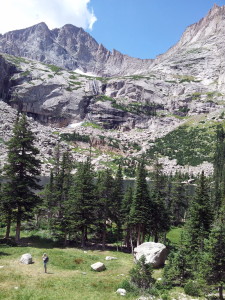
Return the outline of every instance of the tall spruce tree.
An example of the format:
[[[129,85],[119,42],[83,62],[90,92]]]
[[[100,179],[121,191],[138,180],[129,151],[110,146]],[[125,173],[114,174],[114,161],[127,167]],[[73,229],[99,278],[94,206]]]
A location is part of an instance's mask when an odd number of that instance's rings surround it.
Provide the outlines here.
[[[208,284],[213,284],[219,288],[219,296],[220,300],[223,300],[223,288],[225,284],[225,206],[222,206],[219,217],[214,223],[214,225],[211,231],[206,249],[207,254],[206,258],[207,258],[204,264],[203,268],[204,272],[204,276]]]
[[[218,125],[216,131],[216,147],[214,157],[214,180],[215,184],[214,189],[214,210],[217,214],[220,208],[222,199],[225,195],[225,133],[223,128],[222,125]]]
[[[206,177],[202,171],[197,188],[196,193],[191,203],[188,215],[187,228],[189,239],[190,246],[189,247],[193,253],[193,254],[203,250],[204,248],[204,239],[208,237],[210,230],[210,226],[212,225],[213,217],[213,213],[209,195],[209,189]]]
[[[54,179],[53,170],[51,170],[50,173],[50,178],[49,183],[46,184],[43,190],[40,194],[43,199],[42,207],[41,208],[42,213],[47,219],[47,226],[49,230],[51,225],[55,207],[54,186]]]
[[[7,240],[10,236],[11,226],[11,224],[14,218],[14,208],[16,204],[14,201],[13,192],[11,189],[11,185],[8,184],[10,183],[4,183],[2,184],[1,193],[1,200],[0,198],[1,204],[0,206],[1,210],[1,214],[2,220],[6,225],[6,230],[5,237]]]
[[[121,210],[124,193],[124,182],[123,178],[122,169],[121,165],[119,165],[117,171],[114,182],[113,201],[113,210],[114,210],[113,214],[113,218],[116,224],[117,228],[117,243],[122,237],[122,219]]]
[[[130,244],[131,233],[130,230],[130,212],[133,199],[133,190],[131,186],[129,186],[126,190],[124,195],[121,207],[121,218],[124,235],[124,239],[126,247],[129,249],[131,245]]]
[[[166,206],[166,195],[165,188],[166,184],[165,181],[165,177],[163,174],[162,170],[162,166],[157,159],[154,168],[153,179],[152,196],[151,194],[152,202],[151,216],[150,229],[151,231],[155,242],[158,242],[160,232],[161,233],[167,233],[165,232],[169,230],[170,225],[169,210]]]
[[[31,218],[33,209],[39,204],[40,198],[36,195],[34,191],[40,188],[38,181],[39,181],[38,177],[40,174],[40,162],[36,157],[39,152],[37,148],[34,145],[35,136],[29,128],[29,124],[25,115],[17,118],[13,131],[13,135],[7,144],[8,150],[8,156],[7,163],[4,168],[4,173],[6,180],[6,184],[5,188],[8,201],[15,212],[16,230],[16,240],[18,243],[20,239],[21,221]]]
[[[97,185],[97,198],[98,196],[97,203],[98,205],[97,210],[97,214],[98,218],[99,226],[102,242],[102,247],[104,251],[106,245],[107,231],[107,227],[111,224],[114,217],[114,206],[113,201],[114,181],[111,170],[107,169],[106,170],[99,172],[98,176]]]
[[[183,182],[181,174],[178,174],[173,182],[173,184],[171,194],[170,212],[171,212],[171,221],[172,225],[177,226],[183,222],[188,205],[188,197],[185,185]]]
[[[149,193],[148,186],[146,179],[146,173],[144,160],[142,160],[139,164],[137,168],[137,172],[135,188],[133,200],[130,212],[130,223],[132,227],[132,235],[135,240],[137,244],[137,246],[144,242],[145,237],[147,228],[148,228],[149,222],[149,218],[151,215],[151,202]]]
[[[49,195],[48,200],[50,201],[47,205],[54,217],[51,222],[51,227],[55,236],[60,239],[63,239],[65,246],[67,242],[67,236],[69,231],[68,214],[67,216],[69,197],[69,192],[71,185],[72,178],[71,174],[72,166],[72,159],[68,151],[67,151],[62,154],[62,158],[60,161],[60,155],[56,164],[55,172],[55,176],[53,176],[53,183],[49,186],[53,192],[53,195]]]
[[[69,214],[70,231],[75,230],[80,231],[81,239],[81,247],[85,247],[87,241],[87,237],[88,231],[95,223],[96,217],[95,213],[96,201],[95,189],[94,178],[94,173],[91,164],[90,159],[87,159],[87,161],[79,165],[77,169],[77,173],[75,174],[75,178],[74,183],[71,187],[70,191],[69,202],[68,209],[69,207],[68,216]]]

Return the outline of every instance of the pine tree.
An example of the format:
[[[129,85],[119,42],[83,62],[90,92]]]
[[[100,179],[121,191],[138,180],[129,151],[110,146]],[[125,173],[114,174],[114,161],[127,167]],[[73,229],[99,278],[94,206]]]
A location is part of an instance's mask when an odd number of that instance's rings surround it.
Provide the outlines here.
[[[6,228],[5,239],[8,239],[10,235],[11,223],[13,219],[13,200],[15,199],[10,196],[10,191],[7,190],[8,184],[4,183],[2,183],[2,179],[3,179],[1,176],[0,181],[0,204],[1,218],[1,222],[2,220],[3,224],[6,224]]]
[[[205,257],[208,258],[204,262],[203,271],[204,269],[204,276],[208,284],[213,284],[219,287],[219,297],[221,300],[225,298],[223,298],[223,287],[225,284],[225,206],[223,206],[220,211],[220,215],[218,219],[214,223],[214,225],[211,231],[206,249],[207,256]]]
[[[151,263],[146,263],[146,259],[144,255],[142,255],[140,259],[137,262],[136,266],[131,269],[129,273],[131,283],[135,285],[138,288],[143,290],[150,289],[153,285],[155,282],[155,280],[152,275],[153,275],[153,268]]]
[[[87,237],[88,231],[95,223],[96,216],[95,214],[96,200],[94,179],[94,175],[91,164],[88,158],[86,162],[82,163],[78,166],[77,171],[74,182],[70,190],[69,205],[69,211],[70,229],[77,230],[81,232],[81,247],[85,247],[87,241]]]
[[[166,284],[180,285],[184,284],[185,281],[190,278],[191,275],[190,270],[190,263],[188,255],[188,249],[187,238],[184,232],[182,232],[180,239],[179,245],[179,249],[173,249],[170,253],[168,257],[168,261],[164,269],[163,274],[163,279]]]
[[[213,214],[209,194],[209,190],[206,178],[203,171],[200,177],[195,196],[190,206],[188,217],[187,226],[187,230],[189,238],[190,248],[193,253],[198,253],[199,250],[203,252],[204,246],[204,239],[208,237],[210,231],[210,227],[212,224],[213,218]]]
[[[130,212],[133,199],[133,190],[131,186],[129,186],[126,190],[125,194],[124,195],[121,207],[121,217],[122,225],[124,233],[125,244],[127,248],[130,248],[131,229],[130,218]]]
[[[182,178],[180,174],[176,176],[175,180],[173,183],[171,195],[171,201],[170,205],[171,219],[172,225],[176,226],[180,224],[181,224],[184,219],[186,211],[188,204],[188,199],[187,192],[185,186],[186,185],[182,182]]]
[[[7,240],[10,236],[11,224],[13,220],[14,214],[14,208],[16,204],[14,200],[13,193],[11,189],[11,185],[8,184],[10,183],[3,183],[1,189],[1,206],[0,204],[2,220],[6,223],[6,230],[5,237]]]
[[[50,178],[49,183],[46,184],[42,192],[41,193],[42,199],[43,197],[43,202],[41,210],[43,211],[43,213],[47,218],[47,225],[49,230],[51,225],[52,219],[54,212],[55,207],[54,186],[54,179],[53,170],[51,170],[50,173]]]
[[[124,193],[124,184],[122,170],[121,165],[119,165],[115,178],[114,182],[113,201],[113,220],[115,221],[117,228],[117,243],[120,239],[121,241],[122,230],[121,225],[122,227],[122,222],[121,217],[122,219],[121,212],[122,204]]]
[[[71,185],[72,178],[71,174],[72,166],[72,159],[69,152],[64,152],[62,156],[62,160],[60,160],[60,155],[57,161],[55,170],[55,174],[53,178],[53,183],[51,183],[51,190],[53,190],[53,195],[49,195],[48,199],[49,201],[48,206],[51,212],[54,216],[54,218],[52,218],[51,227],[55,236],[60,239],[64,239],[64,246],[67,242],[67,237],[69,229],[69,226],[67,212],[68,212],[69,192]]]
[[[150,227],[155,242],[158,242],[159,236],[160,233],[164,233],[169,230],[170,225],[169,210],[166,206],[165,180],[164,176],[162,172],[162,168],[161,163],[160,165],[158,161],[156,161],[153,179],[153,185],[151,198],[152,198],[151,218]]]
[[[104,251],[106,244],[107,232],[107,228],[108,224],[112,223],[114,211],[113,197],[114,185],[114,179],[113,179],[111,170],[107,169],[106,170],[99,172],[98,176],[97,185],[97,198],[98,196],[97,205],[98,205],[97,210],[97,214],[99,222],[99,228],[101,232],[102,242],[102,247]]]
[[[151,203],[149,194],[148,185],[146,179],[146,173],[144,161],[142,160],[139,164],[137,168],[137,172],[135,188],[133,200],[130,213],[130,222],[132,226],[132,233],[134,236],[137,243],[137,246],[142,243],[143,243],[145,238],[147,227],[149,223],[149,218],[151,214]]]
[[[41,187],[38,184],[40,172],[40,161],[36,157],[39,152],[37,148],[34,145],[35,138],[32,132],[29,128],[29,124],[25,115],[23,115],[19,118],[18,118],[13,129],[13,135],[7,144],[8,148],[8,156],[7,163],[4,168],[4,174],[7,181],[6,186],[8,201],[12,204],[12,208],[15,210],[16,228],[16,240],[18,243],[20,239],[21,221],[26,220],[32,217],[32,211],[37,206],[41,199],[33,192]]]
[[[214,191],[215,189],[214,198],[214,211],[217,213],[219,211],[221,203],[223,196],[225,196],[225,148],[225,133],[223,128],[222,125],[218,125],[216,131],[216,148],[214,156],[214,180],[215,184]]]

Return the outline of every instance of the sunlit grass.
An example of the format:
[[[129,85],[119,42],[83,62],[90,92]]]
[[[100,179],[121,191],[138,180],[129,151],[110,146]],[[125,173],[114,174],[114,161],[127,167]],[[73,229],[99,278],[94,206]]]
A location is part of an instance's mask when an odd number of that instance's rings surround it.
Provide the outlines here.
[[[132,255],[118,252],[106,251],[92,251],[90,250],[84,251],[80,249],[70,248],[61,249],[57,248],[48,249],[40,247],[14,247],[2,246],[0,250],[0,265],[4,267],[0,269],[0,299],[35,299],[94,299],[118,299],[118,295],[115,293],[119,285],[127,275],[133,264],[133,260]],[[103,272],[97,273],[91,270],[90,265],[98,261],[105,263],[107,269]],[[29,265],[20,264],[19,259],[23,253],[31,253],[34,263]],[[48,272],[47,274],[44,273],[41,255],[45,252],[49,255]],[[118,260],[105,261],[105,256],[116,256]],[[136,299],[132,295],[128,295],[126,299]]]
[[[184,230],[184,228],[182,227],[175,227],[171,229],[167,234],[167,238],[171,243],[173,245],[179,245],[181,240],[181,235]]]

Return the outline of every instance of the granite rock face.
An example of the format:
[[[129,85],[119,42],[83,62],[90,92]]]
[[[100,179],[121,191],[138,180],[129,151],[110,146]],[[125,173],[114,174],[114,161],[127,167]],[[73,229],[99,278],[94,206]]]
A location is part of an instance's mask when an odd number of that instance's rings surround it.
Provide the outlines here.
[[[2,52],[16,56],[32,59],[49,64],[53,64],[70,70],[80,69],[86,72],[92,72],[96,74],[109,76],[114,75],[122,75],[141,71],[143,67],[150,66],[153,60],[142,60],[124,55],[118,51],[114,50],[111,52],[102,45],[97,43],[90,35],[81,28],[68,24],[58,29],[49,30],[49,29],[45,23],[40,23],[31,27],[24,29],[9,32],[1,36],[0,37],[0,52]]]
[[[225,102],[225,6],[220,7],[215,5],[203,19],[187,28],[179,42],[165,53],[152,60],[143,60],[126,56],[115,50],[110,52],[103,45],[99,45],[91,36],[82,29],[68,24],[58,29],[51,30],[43,23],[24,29],[9,32],[0,36],[0,98],[5,102],[18,111],[25,112],[36,121],[46,126],[43,132],[48,131],[50,138],[43,144],[43,138],[40,139],[40,146],[48,145],[47,153],[51,152],[49,145],[54,145],[57,139],[52,133],[49,126],[56,127],[58,132],[75,131],[82,135],[90,136],[93,144],[97,147],[111,151],[112,139],[119,155],[134,157],[142,154],[149,149],[156,139],[164,136],[189,120],[193,121],[205,115],[206,121],[214,119],[223,114]],[[7,126],[11,128],[10,122],[2,121],[1,127],[7,130],[1,133],[4,140],[9,139]],[[176,169],[176,162],[163,159],[169,172]],[[99,128],[76,126],[81,123],[95,125]],[[130,151],[132,143],[138,145],[138,150]],[[212,171],[211,166],[207,165],[207,170]],[[0,145],[4,152],[4,145]]]
[[[125,56],[116,51],[110,52],[100,45],[85,31],[72,25],[66,25],[59,29],[49,30],[46,24],[41,23],[29,28],[10,32],[0,36],[0,51],[21,57],[26,57],[44,63],[53,64],[57,66],[47,65],[22,59],[13,59],[9,56],[0,58],[0,70],[3,75],[0,80],[0,95],[9,99],[14,107],[23,106],[22,110],[34,115],[39,120],[46,123],[59,123],[63,126],[68,124],[75,120],[79,121],[85,119],[105,125],[105,128],[135,127],[139,124],[147,124],[152,115],[152,110],[156,111],[157,115],[174,114],[181,117],[212,112],[223,108],[225,88],[225,43],[224,39],[225,29],[225,6],[219,7],[215,5],[210,11],[207,16],[195,24],[188,27],[177,44],[165,53],[154,60],[142,60]],[[60,68],[72,70],[79,68],[85,71],[110,76],[107,78],[85,76],[75,72],[71,73]],[[103,101],[95,96],[104,95],[114,99],[114,102]],[[127,75],[122,77],[109,77],[113,75]]]

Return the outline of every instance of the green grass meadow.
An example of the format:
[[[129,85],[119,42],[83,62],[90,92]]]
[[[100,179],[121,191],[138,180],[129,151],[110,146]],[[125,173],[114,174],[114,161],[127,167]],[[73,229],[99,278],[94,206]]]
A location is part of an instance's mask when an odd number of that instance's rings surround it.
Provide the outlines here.
[[[118,252],[82,250],[74,248],[52,248],[48,249],[39,247],[15,247],[1,246],[0,253],[0,269],[0,299],[34,300],[55,299],[97,299],[101,300],[112,299],[117,299],[122,296],[119,296],[115,293],[120,284],[126,277],[133,264],[133,259],[131,254],[126,254]],[[19,262],[20,256],[25,253],[31,253],[34,263],[29,265],[24,265]],[[107,269],[102,272],[96,272],[92,271],[90,265],[99,261],[105,263]],[[47,252],[49,259],[47,274],[44,273],[42,258],[43,252]],[[106,261],[105,256],[117,256],[118,260]],[[136,299],[128,295],[125,299]]]
[[[105,251],[74,248],[75,247],[61,248],[42,232],[23,232],[22,237],[22,241],[26,246],[20,246],[14,247],[6,245],[0,245],[0,300],[68,300],[109,300],[125,298],[126,299],[138,299],[140,295],[128,292],[125,296],[116,295],[116,290],[121,287],[124,280],[129,280],[129,271],[134,265],[132,254],[114,251]],[[183,228],[174,228],[168,233],[167,237],[170,241],[171,245],[175,245],[179,243],[180,235]],[[183,293],[183,289],[179,288],[174,288],[164,297],[156,297],[153,299],[179,299]],[[106,270],[101,272],[96,272],[92,271],[90,265],[98,261],[102,262],[106,265]],[[21,255],[29,252],[33,258],[33,264],[25,265],[19,262]],[[44,251],[49,255],[49,262],[47,268],[47,273],[44,273],[42,258]],[[155,279],[162,277],[163,269],[155,269],[153,275]],[[117,260],[105,261],[106,256],[112,256],[117,257]],[[191,298],[185,295],[185,300]]]

